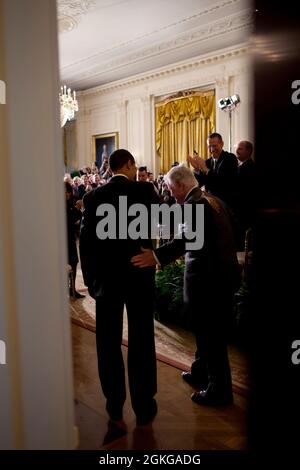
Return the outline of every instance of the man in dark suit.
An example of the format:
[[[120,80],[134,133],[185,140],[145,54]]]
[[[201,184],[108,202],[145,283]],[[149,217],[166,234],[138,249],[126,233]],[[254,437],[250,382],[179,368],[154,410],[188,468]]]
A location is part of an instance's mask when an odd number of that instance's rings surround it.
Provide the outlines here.
[[[247,141],[240,141],[237,146],[236,150],[236,154],[238,161],[237,193],[237,201],[235,211],[238,221],[240,229],[240,234],[239,249],[244,250],[245,238],[246,231],[253,225],[255,211],[257,203],[256,194],[257,185],[256,182],[256,166],[254,161],[251,157],[253,152],[253,146],[251,142]]]
[[[206,160],[196,155],[188,158],[189,163],[195,168],[195,176],[198,181],[200,187],[205,186],[205,190],[225,202],[231,209],[234,213],[237,197],[237,180],[238,164],[236,156],[233,154],[223,150],[224,143],[221,135],[217,133],[212,133],[207,140],[208,149],[211,157]]]
[[[67,221],[67,230],[68,264],[72,267],[73,282],[73,286],[69,287],[70,296],[74,296],[77,300],[86,297],[82,294],[75,290],[76,275],[77,271],[78,258],[76,242],[78,225],[81,219],[82,214],[79,208],[79,202],[74,203],[73,189],[71,184],[69,182],[65,182],[66,211]]]
[[[164,266],[185,253],[184,294],[184,299],[192,319],[197,348],[195,358],[190,371],[182,374],[183,379],[190,384],[198,386],[200,390],[191,396],[192,400],[198,404],[219,405],[226,405],[232,403],[232,390],[231,375],[228,357],[226,337],[226,331],[230,318],[233,294],[239,286],[240,278],[240,272],[237,259],[231,222],[227,207],[220,199],[203,193],[190,169],[181,165],[171,169],[165,178],[172,194],[180,204],[192,204],[195,214],[197,205],[203,205],[204,213],[204,243],[202,248],[192,249],[191,245],[187,251],[185,238],[175,238],[154,251],[146,250],[143,254],[134,256],[132,260],[133,264],[142,268],[158,264]]]
[[[129,385],[132,405],[139,426],[152,420],[157,412],[157,405],[154,397],[157,391],[153,309],[155,270],[151,268],[139,269],[133,266],[130,261],[131,257],[141,252],[141,248],[153,247],[151,239],[132,239],[125,233],[121,221],[128,216],[125,230],[129,226],[132,219],[120,205],[120,197],[126,198],[128,208],[138,203],[149,207],[151,203],[157,203],[158,199],[151,183],[136,183],[136,167],[134,158],[127,150],[121,149],[112,153],[109,159],[109,165],[113,175],[108,183],[87,194],[84,198],[84,209],[80,239],[81,264],[85,283],[88,287],[90,293],[96,300],[96,336],[99,374],[103,392],[106,398],[106,408],[112,422],[122,423],[122,411],[126,396],[124,365],[121,351],[124,305],[126,305],[128,321],[128,367]],[[108,226],[112,221],[112,233],[107,226],[107,238],[104,233],[99,237],[99,224],[105,227],[105,215],[107,211],[115,214],[115,220],[109,221],[106,216]]]

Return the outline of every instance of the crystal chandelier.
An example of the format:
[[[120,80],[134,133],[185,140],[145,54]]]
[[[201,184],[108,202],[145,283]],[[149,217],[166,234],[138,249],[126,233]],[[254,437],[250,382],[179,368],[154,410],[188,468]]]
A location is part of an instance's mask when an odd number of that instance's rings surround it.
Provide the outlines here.
[[[61,127],[65,127],[64,126],[69,119],[69,121],[73,119],[74,119],[75,113],[79,110],[78,103],[76,99],[76,93],[77,92],[73,91],[73,95],[72,97],[71,89],[69,87],[68,90],[65,84],[61,89],[61,93],[59,94],[60,110],[60,115]]]

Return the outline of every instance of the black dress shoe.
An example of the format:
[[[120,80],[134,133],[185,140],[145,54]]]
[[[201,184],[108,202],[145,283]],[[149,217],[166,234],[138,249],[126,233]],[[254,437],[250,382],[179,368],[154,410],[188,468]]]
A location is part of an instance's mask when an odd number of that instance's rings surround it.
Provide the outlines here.
[[[153,403],[152,409],[146,413],[140,414],[142,415],[137,415],[136,420],[137,427],[138,426],[143,426],[151,423],[154,419],[157,413],[157,405],[155,400]]]
[[[221,395],[207,389],[208,390],[202,390],[198,392],[194,392],[191,396],[192,401],[196,403],[201,405],[212,406],[227,406],[232,404],[233,402],[233,398],[232,394],[230,395]]]
[[[202,388],[207,387],[207,382],[196,379],[191,373],[192,372],[188,371],[186,372],[182,372],[181,375],[182,379],[188,384],[197,388]]]
[[[123,436],[127,433],[127,427],[123,420],[115,421],[109,420],[108,425],[107,431],[104,437],[102,445],[106,445],[117,439],[118,439]]]

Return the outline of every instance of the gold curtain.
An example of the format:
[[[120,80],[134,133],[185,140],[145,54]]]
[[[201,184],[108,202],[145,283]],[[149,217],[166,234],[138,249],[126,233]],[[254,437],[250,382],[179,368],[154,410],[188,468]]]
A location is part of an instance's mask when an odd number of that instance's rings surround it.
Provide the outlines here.
[[[206,141],[209,134],[215,131],[215,96],[213,90],[186,97],[182,97],[156,104],[155,111],[156,133],[156,151],[160,157],[160,171],[166,173],[170,168],[173,162],[185,163],[187,156],[192,155],[195,149],[201,157],[207,158],[207,150]]]

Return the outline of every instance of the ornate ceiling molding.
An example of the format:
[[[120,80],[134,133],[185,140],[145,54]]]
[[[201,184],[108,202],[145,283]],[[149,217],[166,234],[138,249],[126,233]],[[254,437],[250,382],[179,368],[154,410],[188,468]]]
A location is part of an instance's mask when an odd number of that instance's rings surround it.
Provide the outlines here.
[[[87,13],[96,6],[96,0],[57,0],[58,27],[60,33],[64,33],[69,32],[78,26],[78,23],[83,15]]]
[[[230,59],[247,55],[250,51],[248,44],[242,44],[240,47],[220,52],[216,54],[183,62],[147,73],[137,75],[128,79],[116,81],[109,84],[96,87],[84,91],[78,92],[78,96],[84,96],[82,97],[101,95],[129,87],[133,85],[143,84],[147,82],[173,75],[189,70],[194,70],[202,67],[206,65],[212,65]],[[188,81],[188,86],[181,87],[181,89],[193,88],[195,86],[199,86],[199,80]],[[214,83],[218,79],[214,76],[211,76],[209,82]],[[159,92],[158,94],[163,94]]]
[[[85,80],[90,81],[101,81],[101,77],[106,73],[115,72],[119,69],[133,65],[140,61],[151,60],[153,57],[158,58],[178,49],[199,44],[210,39],[219,39],[224,35],[238,31],[245,31],[245,34],[250,31],[253,23],[253,10],[248,9],[241,12],[236,13],[211,23],[201,26],[186,33],[179,35],[172,39],[146,48],[140,49],[134,53],[128,54],[114,60],[101,62],[101,67],[97,64],[96,66],[91,65],[87,69],[84,65],[85,72],[74,72],[71,82],[73,87]],[[65,69],[62,69],[62,74],[64,73]]]
[[[149,38],[163,31],[194,20],[200,19],[202,16],[210,14],[227,7],[233,4],[240,2],[240,0],[226,0],[221,3],[217,3],[193,15],[187,17],[163,27],[152,31],[144,35],[136,37],[128,41],[121,43],[117,44],[110,48],[103,50],[100,52],[84,58],[84,59],[75,62],[63,68],[63,70],[67,70],[72,67],[77,65],[91,61],[93,62],[101,60],[103,55],[111,52],[117,49],[123,48],[129,45],[131,46],[135,43],[146,38]],[[75,3],[71,0],[57,0],[58,2],[63,3]],[[141,54],[143,55],[143,51]]]

